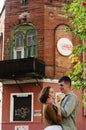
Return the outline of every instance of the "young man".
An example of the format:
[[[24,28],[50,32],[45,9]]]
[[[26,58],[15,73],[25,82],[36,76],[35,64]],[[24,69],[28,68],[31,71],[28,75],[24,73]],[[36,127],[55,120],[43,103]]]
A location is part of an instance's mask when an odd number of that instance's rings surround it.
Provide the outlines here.
[[[63,130],[76,130],[76,118],[78,106],[79,101],[78,100],[77,96],[72,92],[71,87],[71,80],[68,76],[64,76],[60,78],[58,82],[59,88],[61,92],[65,94],[65,96],[62,100],[61,102],[61,106],[62,120],[62,124]]]

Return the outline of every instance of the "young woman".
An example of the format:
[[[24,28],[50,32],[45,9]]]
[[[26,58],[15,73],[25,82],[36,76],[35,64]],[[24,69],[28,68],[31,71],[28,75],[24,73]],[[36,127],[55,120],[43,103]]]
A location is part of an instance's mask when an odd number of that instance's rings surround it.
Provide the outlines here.
[[[46,128],[43,130],[62,130],[61,126],[62,120],[60,107],[59,102],[58,104],[55,100],[55,93],[52,87],[48,86],[44,88],[43,88],[40,93],[39,95],[39,99],[38,97],[39,101],[43,104],[43,113],[44,121],[46,125]]]

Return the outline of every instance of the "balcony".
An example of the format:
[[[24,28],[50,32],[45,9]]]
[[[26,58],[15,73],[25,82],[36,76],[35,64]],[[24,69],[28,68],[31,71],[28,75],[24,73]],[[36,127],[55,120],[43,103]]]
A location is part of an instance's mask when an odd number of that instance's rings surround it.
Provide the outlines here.
[[[0,79],[9,79],[24,78],[26,77],[31,78],[38,78],[40,79],[44,77],[45,75],[45,65],[44,61],[41,60],[36,58],[30,57],[29,58],[19,59],[8,60],[0,61]]]

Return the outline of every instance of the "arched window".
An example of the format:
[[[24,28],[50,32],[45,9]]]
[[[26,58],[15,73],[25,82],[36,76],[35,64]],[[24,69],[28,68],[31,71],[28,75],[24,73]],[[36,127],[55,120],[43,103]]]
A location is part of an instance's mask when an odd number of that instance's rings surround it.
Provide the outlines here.
[[[11,58],[16,59],[18,59],[30,57],[37,57],[37,38],[36,33],[37,35],[35,27],[31,24],[26,24],[24,25],[20,25],[15,27],[12,33],[12,37],[11,52]]]
[[[62,25],[58,25],[55,31],[55,42],[56,40],[55,44],[56,43],[55,47],[56,45],[55,54],[55,67],[57,68],[54,68],[58,70],[58,67],[60,67],[64,69],[64,73],[70,69],[71,67],[71,62],[69,58],[70,53],[71,55],[71,51],[72,47],[71,49],[73,42],[72,44],[73,35],[71,31],[67,31],[67,29],[70,29],[69,26],[68,26],[64,24],[60,24]],[[56,76],[57,78],[57,74],[56,72]]]

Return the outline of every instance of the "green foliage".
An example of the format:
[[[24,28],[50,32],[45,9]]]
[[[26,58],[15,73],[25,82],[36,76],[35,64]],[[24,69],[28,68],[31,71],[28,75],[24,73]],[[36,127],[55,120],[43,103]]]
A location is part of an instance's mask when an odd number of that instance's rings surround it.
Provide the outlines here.
[[[64,7],[63,7],[66,12],[65,16],[68,18],[70,18],[70,23],[73,24],[74,28],[72,31],[77,35],[79,35],[81,39],[86,39],[86,9],[85,11],[86,6],[85,8],[82,4],[82,0],[73,0],[73,2],[71,4],[67,5],[65,3]]]
[[[86,49],[86,44],[78,44],[78,45],[73,47],[73,54],[76,54],[74,55],[79,56],[80,54],[84,54],[83,53]]]
[[[78,45],[73,48],[73,53],[71,54],[69,58],[71,59],[71,63],[73,64],[73,68],[72,71],[68,71],[67,73],[70,77],[74,83],[73,87],[74,86],[76,88],[82,88],[80,87],[85,88],[86,86],[86,81],[84,77],[86,77],[86,70],[84,70],[86,67],[86,61],[81,61],[79,57],[82,53],[82,56],[85,49],[86,51],[86,45],[85,44],[83,45]]]
[[[83,6],[82,3],[84,1],[80,0],[72,0],[74,1],[69,4],[65,4],[63,7],[63,9],[64,9],[66,13],[65,12],[65,17],[69,18],[70,24],[74,25],[73,26],[73,28],[69,30],[68,28],[67,31],[72,31],[75,35],[80,37],[82,41],[86,40],[86,6]],[[82,43],[84,44],[77,43],[77,45],[73,47],[73,52],[70,57],[72,64],[73,62],[73,67],[72,71],[68,71],[67,74],[69,74],[69,75],[74,83],[74,87],[77,88],[86,88],[86,81],[85,77],[86,73],[85,67],[86,69],[86,61],[82,60],[81,62],[80,57],[81,56],[83,57],[84,52],[86,49],[86,43],[85,45],[83,41]]]

